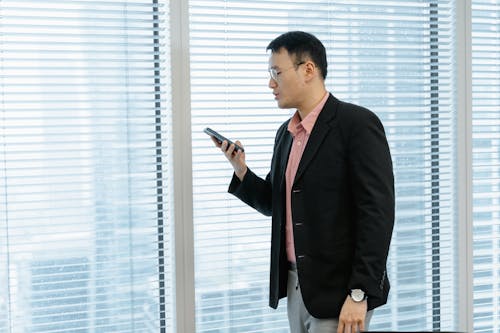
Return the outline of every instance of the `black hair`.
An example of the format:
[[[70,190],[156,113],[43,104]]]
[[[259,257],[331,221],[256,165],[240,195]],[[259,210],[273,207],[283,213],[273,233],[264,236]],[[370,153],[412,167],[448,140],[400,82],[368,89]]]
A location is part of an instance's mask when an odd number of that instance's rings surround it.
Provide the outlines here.
[[[305,60],[304,58],[309,57],[319,68],[324,79],[326,79],[327,73],[327,68],[326,51],[324,46],[321,41],[312,34],[300,31],[290,31],[279,36],[269,43],[266,50],[270,50],[273,52],[279,52],[283,47],[292,56],[294,56],[298,63]]]

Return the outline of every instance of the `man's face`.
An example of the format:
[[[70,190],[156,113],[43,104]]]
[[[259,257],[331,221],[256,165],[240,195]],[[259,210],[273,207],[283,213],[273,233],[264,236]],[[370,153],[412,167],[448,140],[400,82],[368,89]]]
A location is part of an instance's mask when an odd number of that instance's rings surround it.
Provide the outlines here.
[[[303,89],[302,89],[304,82],[302,73],[300,69],[300,65],[297,66],[296,60],[288,54],[287,50],[281,49],[277,52],[272,52],[269,61],[269,70],[273,72],[269,81],[269,87],[272,89],[279,108],[299,108],[301,103]]]

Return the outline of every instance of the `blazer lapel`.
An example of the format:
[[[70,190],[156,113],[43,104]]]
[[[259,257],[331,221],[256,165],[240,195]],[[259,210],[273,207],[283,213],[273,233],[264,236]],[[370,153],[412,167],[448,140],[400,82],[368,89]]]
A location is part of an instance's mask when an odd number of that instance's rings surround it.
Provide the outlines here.
[[[282,193],[285,193],[285,175],[292,143],[293,139],[290,133],[286,130],[283,136],[282,142],[280,144],[280,160],[282,164],[280,168],[279,169],[280,188]]]
[[[327,135],[331,129],[330,123],[333,119],[335,117],[337,104],[337,99],[331,95],[328,99],[318,117],[311,133],[304,151],[300,162],[298,168],[294,181],[294,183],[299,180],[302,175],[307,168],[321,145],[324,139]]]

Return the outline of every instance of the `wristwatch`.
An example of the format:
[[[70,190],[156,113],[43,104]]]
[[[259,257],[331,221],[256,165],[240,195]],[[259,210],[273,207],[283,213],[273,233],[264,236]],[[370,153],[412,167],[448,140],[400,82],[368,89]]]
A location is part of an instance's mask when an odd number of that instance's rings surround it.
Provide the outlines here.
[[[367,297],[364,291],[360,289],[352,289],[350,295],[350,296],[353,301],[358,303],[364,301]]]

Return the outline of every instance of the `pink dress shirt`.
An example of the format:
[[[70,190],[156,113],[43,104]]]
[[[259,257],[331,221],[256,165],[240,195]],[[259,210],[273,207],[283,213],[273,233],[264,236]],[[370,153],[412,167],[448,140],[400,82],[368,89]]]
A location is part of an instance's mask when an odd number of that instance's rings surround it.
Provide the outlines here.
[[[293,231],[292,221],[291,200],[291,191],[294,179],[303,153],[311,132],[319,115],[325,104],[329,96],[328,91],[320,102],[302,121],[297,110],[288,124],[288,131],[292,134],[293,140],[285,175],[286,181],[286,250],[288,261],[292,263],[296,262]]]

